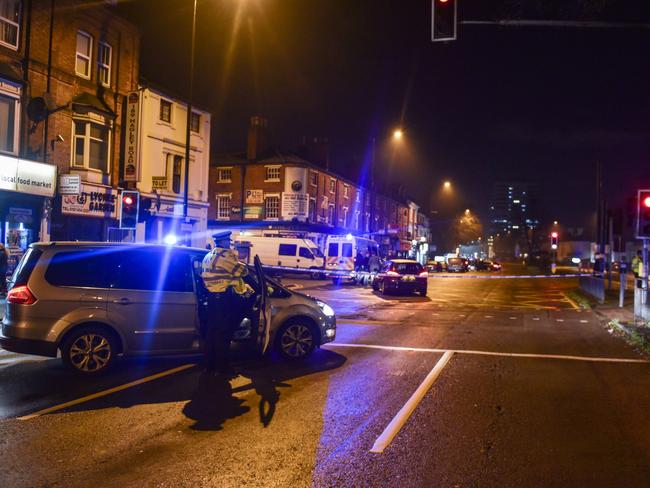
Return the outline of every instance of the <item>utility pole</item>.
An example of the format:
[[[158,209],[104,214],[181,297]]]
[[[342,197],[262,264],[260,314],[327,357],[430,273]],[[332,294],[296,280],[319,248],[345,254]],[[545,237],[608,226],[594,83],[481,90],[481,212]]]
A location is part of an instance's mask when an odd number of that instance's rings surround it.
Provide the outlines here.
[[[189,77],[189,85],[187,109],[185,157],[184,186],[183,211],[183,216],[186,222],[188,221],[188,203],[189,181],[190,152],[191,132],[192,109],[193,97],[194,70],[195,58],[195,38],[196,24],[197,0],[193,0],[193,10],[191,34],[190,68]]]

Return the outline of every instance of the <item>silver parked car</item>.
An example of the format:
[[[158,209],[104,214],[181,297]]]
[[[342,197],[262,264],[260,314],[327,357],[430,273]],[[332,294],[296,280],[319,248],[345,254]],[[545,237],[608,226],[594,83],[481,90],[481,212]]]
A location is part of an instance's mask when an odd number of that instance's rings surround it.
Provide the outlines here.
[[[152,355],[187,354],[201,351],[198,304],[205,292],[199,275],[201,262],[207,251],[200,249],[141,244],[55,242],[32,244],[11,276],[0,338],[0,347],[13,352],[55,357],[60,349],[63,362],[80,373],[96,374],[108,369],[117,355]],[[257,342],[260,352],[265,352],[268,344],[287,358],[298,359],[308,356],[316,347],[335,339],[336,323],[333,309],[323,302],[289,290],[265,277],[259,262],[246,279],[257,292],[250,319],[243,322],[235,338]]]

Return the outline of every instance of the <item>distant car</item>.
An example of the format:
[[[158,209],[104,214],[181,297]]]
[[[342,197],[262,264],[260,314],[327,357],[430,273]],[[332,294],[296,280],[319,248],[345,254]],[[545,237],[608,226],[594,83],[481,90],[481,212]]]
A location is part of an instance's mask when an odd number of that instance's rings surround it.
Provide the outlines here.
[[[421,265],[417,261],[404,259],[395,259],[386,262],[380,273],[378,273],[372,283],[373,289],[383,294],[394,292],[398,293],[403,292],[411,293],[416,292],[425,297],[427,293],[428,271]]]
[[[467,272],[469,268],[468,266],[468,262],[466,259],[458,257],[452,257],[447,259],[447,272]]]
[[[499,263],[495,261],[491,261],[491,270],[494,271],[499,271],[502,269],[502,265]]]
[[[444,270],[444,263],[439,261],[429,260],[427,264],[427,270],[430,272],[443,272]]]

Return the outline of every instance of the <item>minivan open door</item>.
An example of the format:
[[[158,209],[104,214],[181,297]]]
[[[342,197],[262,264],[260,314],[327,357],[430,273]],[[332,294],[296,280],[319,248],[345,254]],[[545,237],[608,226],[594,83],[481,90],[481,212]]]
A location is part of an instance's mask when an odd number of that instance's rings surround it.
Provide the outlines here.
[[[260,293],[256,300],[254,312],[256,316],[257,326],[255,329],[256,333],[256,340],[257,348],[260,354],[265,354],[268,348],[270,340],[270,327],[271,319],[270,302],[268,299],[268,292],[261,261],[258,255],[254,256],[254,264],[258,282],[260,286]]]

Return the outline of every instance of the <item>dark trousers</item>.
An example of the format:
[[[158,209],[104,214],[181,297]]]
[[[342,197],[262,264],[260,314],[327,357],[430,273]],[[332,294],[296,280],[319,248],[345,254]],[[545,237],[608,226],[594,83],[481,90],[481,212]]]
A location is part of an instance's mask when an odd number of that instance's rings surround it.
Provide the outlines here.
[[[229,350],[234,331],[238,328],[246,313],[246,299],[229,289],[226,293],[210,293],[207,300],[207,310],[205,316],[204,332],[206,367],[207,371],[225,371],[229,364]]]

